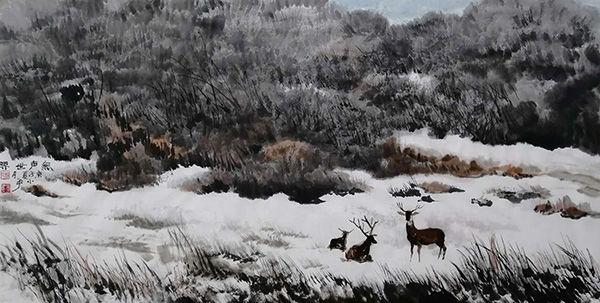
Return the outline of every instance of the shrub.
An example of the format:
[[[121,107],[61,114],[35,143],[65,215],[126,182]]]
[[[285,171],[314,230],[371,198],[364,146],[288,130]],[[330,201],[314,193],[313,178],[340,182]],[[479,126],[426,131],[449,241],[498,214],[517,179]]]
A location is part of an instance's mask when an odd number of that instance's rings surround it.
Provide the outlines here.
[[[426,192],[435,194],[440,193],[444,193],[465,192],[462,189],[436,181],[432,181],[434,182],[424,182],[417,184],[421,188]]]
[[[302,203],[317,203],[324,202],[319,198],[327,194],[347,195],[362,192],[368,189],[366,185],[351,179],[348,175],[342,172],[332,170],[333,164],[332,156],[305,142],[289,140],[283,140],[264,147],[255,161],[247,159],[241,167],[231,167],[214,169],[208,174],[198,179],[184,184],[181,189],[201,194],[213,192],[226,192],[231,190],[243,197],[254,199],[265,199],[277,193],[283,193],[289,196],[290,200]]]
[[[307,161],[314,162],[314,158],[317,157],[316,153],[316,149],[308,144],[300,141],[284,140],[271,145],[267,146],[263,149],[263,154],[266,161],[275,161],[281,159],[288,159],[292,161]]]
[[[555,203],[548,202],[539,204],[534,207],[534,211],[541,214],[546,215],[551,215],[559,212],[562,217],[573,219],[579,219],[583,217],[589,216],[596,217],[600,217],[600,213],[591,210],[589,204],[590,203],[585,203],[575,204],[569,196],[565,196],[559,200]]]
[[[97,181],[97,176],[96,172],[89,169],[84,168],[86,167],[82,167],[78,169],[69,170],[62,173],[59,178],[64,182],[78,186],[80,186],[86,183],[92,183]]]
[[[34,195],[34,196],[41,197],[45,196],[53,198],[57,198],[61,196],[48,190],[44,187],[41,185],[35,184],[24,188],[23,190]]]
[[[491,191],[500,198],[508,200],[513,203],[521,203],[521,201],[529,199],[546,198],[550,197],[550,191],[540,186],[534,186],[528,189],[512,190],[499,189]]]
[[[183,185],[183,189],[199,193],[224,192],[231,190],[243,197],[253,199],[265,199],[278,193],[283,193],[289,196],[290,200],[301,203],[319,203],[324,201],[320,199],[323,195],[330,194],[344,195],[364,192],[368,187],[364,184],[350,179],[349,175],[322,167],[308,169],[302,168],[301,164],[289,162],[281,159],[270,163],[254,163],[239,170],[230,171],[220,170],[213,170],[207,176]]]
[[[412,196],[419,197],[421,196],[421,192],[411,184],[407,185],[405,185],[401,188],[393,187],[389,187],[388,189],[388,193],[394,197],[410,197]]]
[[[139,143],[133,147],[116,156],[115,162],[119,162],[118,166],[103,166],[98,164],[98,170],[97,174],[98,178],[97,188],[101,190],[105,190],[110,192],[126,190],[136,187],[153,184],[156,182],[157,174],[161,172],[161,162],[150,157],[146,154],[143,146]]]

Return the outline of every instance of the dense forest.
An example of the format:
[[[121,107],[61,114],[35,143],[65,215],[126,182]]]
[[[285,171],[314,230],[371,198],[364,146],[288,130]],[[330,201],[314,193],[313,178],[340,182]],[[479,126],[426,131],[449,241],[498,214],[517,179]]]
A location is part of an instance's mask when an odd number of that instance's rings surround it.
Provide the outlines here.
[[[600,21],[598,12],[567,0],[485,0],[467,7],[462,15],[431,13],[406,24],[391,24],[385,17],[370,11],[348,11],[326,0],[130,0],[117,9],[105,7],[103,0],[63,0],[57,10],[32,17],[30,27],[19,29],[0,23],[0,51],[3,55],[0,67],[0,150],[6,147],[15,158],[44,153],[56,159],[97,158],[98,177],[108,187],[111,179],[133,186],[152,182],[153,176],[178,165],[202,165],[220,170],[208,186],[226,187],[224,179],[235,179],[238,187],[249,186],[266,178],[278,179],[272,169],[289,171],[288,162],[276,161],[277,147],[293,146],[303,160],[292,180],[305,179],[308,172],[335,179],[326,168],[337,166],[377,170],[386,151],[380,144],[396,130],[412,130],[427,127],[433,136],[459,134],[487,144],[529,143],[546,148],[576,147],[590,153],[600,154],[600,56],[598,32]]]

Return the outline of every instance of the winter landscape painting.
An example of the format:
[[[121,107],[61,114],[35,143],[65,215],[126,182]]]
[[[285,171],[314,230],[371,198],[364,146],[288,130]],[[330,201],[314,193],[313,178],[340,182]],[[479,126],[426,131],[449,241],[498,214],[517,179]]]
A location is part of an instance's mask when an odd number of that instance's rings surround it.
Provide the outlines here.
[[[199,0],[0,0],[0,302],[165,302],[169,303],[234,302],[528,302],[559,303],[600,302],[600,0]]]

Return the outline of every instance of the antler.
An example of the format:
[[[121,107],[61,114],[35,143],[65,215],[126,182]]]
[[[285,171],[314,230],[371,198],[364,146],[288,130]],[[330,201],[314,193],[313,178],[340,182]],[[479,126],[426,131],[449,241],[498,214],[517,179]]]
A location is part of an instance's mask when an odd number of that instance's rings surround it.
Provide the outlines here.
[[[363,226],[360,222],[360,221],[355,218],[351,219],[353,220],[349,220],[352,224],[358,228],[365,236],[369,236],[368,235],[363,228]]]
[[[400,209],[399,214],[400,212],[403,216],[404,215],[406,211],[403,209],[403,205],[404,204],[400,203],[397,202],[396,204],[399,209]]]
[[[418,203],[413,211],[413,214],[418,214],[417,210],[421,209],[423,206],[424,205],[419,204]]]
[[[373,231],[377,223],[379,223],[379,221],[374,221],[373,217],[372,219],[371,217],[371,221],[368,220],[366,216],[363,216],[365,217],[361,220],[366,223],[370,229],[369,234],[369,235],[373,235]]]

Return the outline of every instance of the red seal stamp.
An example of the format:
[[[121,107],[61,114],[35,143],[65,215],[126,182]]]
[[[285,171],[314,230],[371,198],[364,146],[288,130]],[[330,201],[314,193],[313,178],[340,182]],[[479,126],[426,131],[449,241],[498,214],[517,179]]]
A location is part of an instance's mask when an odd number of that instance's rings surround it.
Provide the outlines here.
[[[11,184],[9,183],[2,183],[0,187],[0,192],[3,193],[10,193],[11,191]]]

